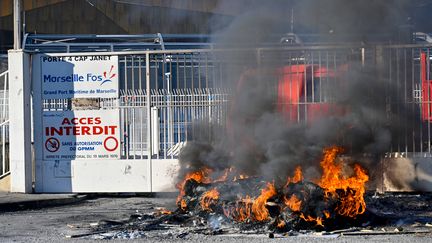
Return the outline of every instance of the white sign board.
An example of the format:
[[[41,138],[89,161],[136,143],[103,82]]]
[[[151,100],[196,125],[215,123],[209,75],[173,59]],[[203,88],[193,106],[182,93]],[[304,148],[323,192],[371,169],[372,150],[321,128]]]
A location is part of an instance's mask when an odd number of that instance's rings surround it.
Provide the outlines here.
[[[118,63],[118,56],[95,55],[91,56],[52,56],[48,55],[40,56],[41,67],[42,99],[89,98],[113,98],[118,97],[118,78],[119,74]]]
[[[47,111],[43,113],[43,160],[63,160],[86,159],[120,159],[120,147],[119,109],[113,109],[111,110],[87,110],[65,111]]]

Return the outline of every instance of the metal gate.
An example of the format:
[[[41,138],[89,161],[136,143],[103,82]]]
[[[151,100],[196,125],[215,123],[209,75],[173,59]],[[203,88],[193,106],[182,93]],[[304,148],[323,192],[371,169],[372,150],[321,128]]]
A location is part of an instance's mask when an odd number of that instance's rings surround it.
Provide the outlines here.
[[[222,125],[225,121],[229,93],[218,84],[222,78],[222,65],[212,60],[210,51],[187,51],[116,53],[98,53],[98,55],[116,55],[119,60],[119,96],[114,98],[66,99],[42,99],[42,84],[34,83],[34,110],[36,165],[36,192],[146,192],[171,190],[174,184],[176,171],[178,167],[176,159],[180,150],[191,137],[192,123],[198,120],[204,121],[210,117]],[[120,157],[116,159],[91,160],[77,159],[46,159],[43,154],[47,141],[42,141],[43,134],[44,114],[60,113],[71,111],[75,113],[82,110],[97,112],[103,110],[108,111],[119,110]],[[33,80],[41,80],[40,59],[48,54],[33,55]],[[94,53],[80,53],[73,56],[94,56]],[[55,57],[69,56],[66,54],[49,55]]]
[[[42,99],[42,89],[41,84],[34,83],[34,118],[36,162],[36,192],[143,192],[171,190],[178,167],[177,160],[178,153],[188,140],[194,140],[193,122],[197,121],[225,125],[229,108],[229,101],[232,95],[243,90],[237,84],[239,80],[253,74],[253,70],[275,68],[290,73],[284,76],[269,89],[276,94],[281,90],[281,80],[285,79],[285,92],[296,93],[296,99],[285,98],[281,95],[276,95],[275,103],[290,121],[306,123],[320,114],[324,105],[332,101],[332,94],[328,92],[328,86],[336,85],[337,74],[343,72],[349,73],[350,69],[346,65],[354,61],[361,65],[374,65],[380,67],[380,74],[383,79],[387,79],[398,88],[397,97],[388,97],[389,105],[394,100],[402,100],[413,107],[417,112],[410,125],[404,127],[404,135],[396,138],[388,150],[387,157],[431,157],[431,109],[430,52],[431,46],[360,46],[340,47],[328,46],[248,49],[242,50],[180,50],[97,53],[98,56],[118,56],[119,64],[119,96],[114,98],[102,98],[87,100],[92,103],[86,106],[76,105],[82,101],[75,99]],[[113,160],[44,160],[42,153],[44,141],[41,140],[42,114],[52,111],[99,110],[110,110],[119,109],[120,145],[120,158]],[[40,55],[33,55],[33,81],[40,77]],[[94,56],[96,53],[76,53],[72,54],[54,54],[50,56]],[[392,104],[392,109],[382,111],[391,113],[404,112],[398,108],[398,104]],[[302,86],[292,86],[292,79],[298,79]]]

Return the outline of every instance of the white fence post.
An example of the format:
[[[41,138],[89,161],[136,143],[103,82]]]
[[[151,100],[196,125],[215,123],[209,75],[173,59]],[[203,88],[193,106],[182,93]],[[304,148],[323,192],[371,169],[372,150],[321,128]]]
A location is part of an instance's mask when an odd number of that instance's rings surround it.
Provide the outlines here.
[[[146,102],[147,110],[147,141],[148,159],[148,163],[149,187],[151,192],[153,192],[152,187],[152,136],[151,131],[152,133],[151,115],[152,117],[151,110],[151,89],[150,84],[151,86],[150,75],[150,57],[149,52],[146,52],[146,95],[147,104]]]
[[[10,100],[9,105],[11,106],[9,110],[10,124],[10,160],[11,182],[11,192],[32,193],[32,172],[31,149],[31,127],[30,86],[31,82],[30,77],[30,59],[29,54],[24,53],[22,50],[10,50],[8,54],[9,84],[10,82]]]

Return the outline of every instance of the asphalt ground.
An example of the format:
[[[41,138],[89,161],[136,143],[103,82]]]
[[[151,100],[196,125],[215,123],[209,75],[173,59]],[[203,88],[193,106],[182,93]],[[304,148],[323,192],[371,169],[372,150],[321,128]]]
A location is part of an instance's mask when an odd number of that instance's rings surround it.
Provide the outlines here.
[[[52,205],[45,207],[23,209],[21,210],[5,211],[0,213],[0,242],[100,242],[101,234],[92,234],[86,235],[94,225],[98,225],[102,222],[123,222],[135,214],[143,215],[154,212],[160,207],[171,209],[175,209],[175,197],[166,195],[162,197],[156,195],[156,197],[132,196],[91,196],[83,200],[68,205],[56,206]],[[432,242],[432,233],[421,233],[415,234],[409,233],[411,229],[405,228],[405,233],[392,234],[398,226],[390,224],[385,230],[391,234],[377,235],[362,235],[356,236],[336,234],[329,235],[309,234],[301,234],[297,236],[291,236],[275,235],[275,238],[269,238],[269,234],[230,234],[210,235],[191,233],[179,235],[173,234],[166,230],[162,230],[143,233],[142,238],[125,240],[119,239],[110,240],[110,242],[225,242],[245,242],[249,243],[258,242],[360,242]],[[403,218],[405,213],[407,219],[417,212],[423,221],[422,226],[430,217],[431,211],[427,205],[432,203],[429,198],[422,199],[414,195],[403,195],[398,197],[389,196],[387,201],[394,202],[387,207],[387,202],[379,205],[388,211],[398,212],[398,216]],[[393,201],[398,201],[406,207],[399,209],[393,208],[399,205]]]
[[[44,208],[52,206],[68,205],[79,202],[83,200],[87,199],[88,195],[70,194],[28,194],[18,193],[0,192],[0,212],[18,211],[19,210],[31,209]]]

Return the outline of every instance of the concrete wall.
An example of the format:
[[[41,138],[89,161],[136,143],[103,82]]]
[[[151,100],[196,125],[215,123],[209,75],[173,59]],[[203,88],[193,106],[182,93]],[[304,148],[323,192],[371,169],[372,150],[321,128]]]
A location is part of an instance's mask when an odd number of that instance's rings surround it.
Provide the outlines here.
[[[381,168],[377,170],[383,171],[381,179],[381,187],[378,188],[379,191],[393,192],[397,191],[402,192],[425,191],[432,192],[432,157],[425,157],[403,158],[386,158],[382,160]]]

